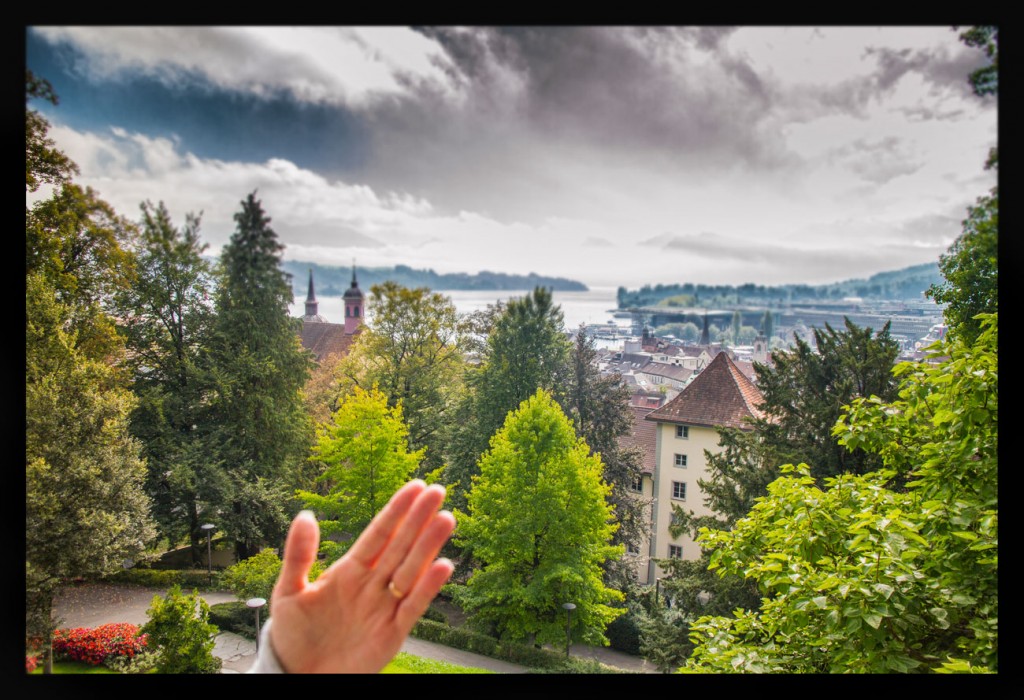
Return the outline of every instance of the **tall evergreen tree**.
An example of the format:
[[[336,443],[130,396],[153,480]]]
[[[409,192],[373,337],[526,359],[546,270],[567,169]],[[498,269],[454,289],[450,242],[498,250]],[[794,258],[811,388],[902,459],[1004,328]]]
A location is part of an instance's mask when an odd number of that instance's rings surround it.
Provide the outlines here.
[[[140,400],[132,418],[132,431],[143,443],[148,465],[147,490],[153,499],[155,516],[162,534],[174,543],[189,536],[195,563],[205,553],[200,526],[203,521],[201,502],[211,501],[210,486],[217,482],[208,452],[209,419],[205,414],[211,386],[206,357],[211,338],[213,311],[209,296],[212,272],[202,254],[206,247],[199,239],[199,216],[187,215],[184,227],[176,229],[164,204],[143,203],[141,229],[136,248],[138,276],[132,285],[118,296],[119,315],[129,351],[127,363],[133,374],[132,390]]]
[[[512,413],[493,438],[469,493],[467,513],[457,511],[459,541],[468,544],[481,564],[468,581],[464,602],[476,624],[493,629],[501,638],[541,644],[562,642],[566,634],[562,604],[570,601],[576,605],[571,634],[578,642],[605,644],[604,628],[623,611],[612,608],[610,604],[622,600],[622,594],[602,583],[602,566],[607,559],[622,555],[623,547],[612,545],[613,513],[606,499],[610,489],[602,479],[602,463],[575,434],[571,424],[550,396],[541,388]]]
[[[509,300],[496,316],[486,342],[483,361],[478,369],[470,371],[467,380],[469,388],[464,405],[456,412],[463,417],[472,419],[458,426],[457,434],[452,439],[446,482],[454,486],[450,496],[453,504],[462,505],[472,476],[477,473],[477,461],[486,449],[493,434],[504,424],[506,416],[540,388],[555,393],[567,370],[570,345],[564,331],[564,318],[560,307],[554,304],[551,290],[539,286],[522,298]]]
[[[287,314],[293,296],[289,276],[280,269],[281,245],[254,193],[241,202],[241,210],[235,214],[236,230],[221,255],[211,356],[217,393],[211,405],[212,441],[217,450],[210,458],[218,460],[226,476],[220,484],[221,526],[234,542],[239,560],[255,554],[263,541],[276,541],[282,535],[288,521],[284,502],[276,502],[282,493],[291,493],[311,442],[311,430],[304,412],[300,391],[309,375],[313,360],[299,343],[298,322]]]
[[[618,374],[602,376],[597,367],[594,341],[581,325],[574,337],[569,370],[565,375],[561,405],[566,416],[572,420],[578,437],[585,441],[595,456],[599,456],[603,465],[603,479],[610,487],[608,502],[613,508],[618,526],[612,543],[639,547],[650,527],[644,516],[646,505],[631,488],[642,472],[642,455],[638,449],[620,447],[619,438],[630,434],[634,418],[629,406],[630,392]],[[634,567],[621,558],[607,561],[607,583],[622,590],[637,579]]]

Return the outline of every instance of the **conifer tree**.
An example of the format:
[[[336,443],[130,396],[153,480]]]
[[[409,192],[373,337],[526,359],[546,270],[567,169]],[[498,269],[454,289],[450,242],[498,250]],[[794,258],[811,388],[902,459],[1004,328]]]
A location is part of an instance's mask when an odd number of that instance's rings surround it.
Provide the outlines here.
[[[275,541],[282,535],[288,520],[280,494],[292,492],[311,440],[311,430],[304,412],[300,391],[309,375],[313,360],[299,343],[298,322],[287,315],[293,295],[289,277],[280,267],[282,247],[254,192],[241,203],[241,210],[235,214],[236,230],[223,250],[219,266],[214,333],[211,355],[217,394],[211,406],[211,442],[216,451],[209,456],[218,462],[225,476],[218,485],[223,529],[234,542],[239,560],[255,554],[265,541]]]

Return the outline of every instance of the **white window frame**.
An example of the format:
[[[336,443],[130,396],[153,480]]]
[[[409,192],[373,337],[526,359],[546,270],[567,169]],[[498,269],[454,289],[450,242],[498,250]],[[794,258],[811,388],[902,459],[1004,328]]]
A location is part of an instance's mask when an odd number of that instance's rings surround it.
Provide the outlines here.
[[[685,468],[688,466],[688,458],[686,454],[678,453],[674,453],[674,467]]]
[[[677,425],[675,429],[675,437],[678,439],[689,439],[689,426],[681,425]]]
[[[671,498],[674,500],[686,501],[686,494],[687,486],[686,482],[672,481],[672,494]],[[682,488],[682,496],[677,496],[679,486],[683,487]]]
[[[643,475],[639,475],[633,482],[631,485],[631,490],[636,493],[643,493]]]

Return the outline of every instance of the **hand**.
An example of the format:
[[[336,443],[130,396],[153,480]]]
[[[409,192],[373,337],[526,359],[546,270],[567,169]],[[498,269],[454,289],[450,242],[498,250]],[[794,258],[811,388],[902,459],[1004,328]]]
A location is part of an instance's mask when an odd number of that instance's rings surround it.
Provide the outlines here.
[[[435,557],[456,526],[452,513],[438,510],[445,497],[445,488],[414,479],[399,489],[341,559],[333,563],[315,582],[308,582],[308,573],[315,559],[319,543],[319,527],[312,513],[304,511],[294,519],[287,537],[281,573],[271,598],[270,643],[281,665],[288,673],[377,673],[396,655],[411,629],[453,572],[452,562]]]

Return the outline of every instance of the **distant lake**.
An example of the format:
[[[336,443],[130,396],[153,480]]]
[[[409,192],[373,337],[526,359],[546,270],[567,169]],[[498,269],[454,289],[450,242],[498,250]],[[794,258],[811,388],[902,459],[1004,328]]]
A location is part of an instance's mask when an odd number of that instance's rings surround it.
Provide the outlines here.
[[[628,329],[630,325],[629,319],[612,318],[617,305],[616,288],[592,288],[587,291],[553,291],[554,302],[561,307],[565,320],[565,330],[575,330],[582,322],[589,325],[614,323]],[[471,290],[463,291],[439,291],[451,299],[459,313],[467,313],[485,309],[488,304],[526,295],[529,291],[492,290],[488,291]],[[344,323],[344,304],[341,296],[326,297],[318,295],[318,312],[331,323]],[[292,316],[304,315],[305,296],[297,297],[289,309]]]

